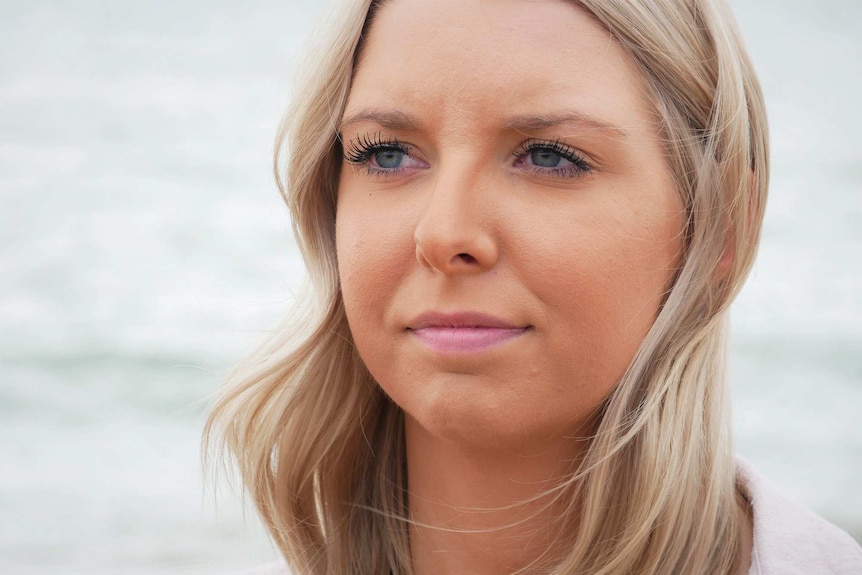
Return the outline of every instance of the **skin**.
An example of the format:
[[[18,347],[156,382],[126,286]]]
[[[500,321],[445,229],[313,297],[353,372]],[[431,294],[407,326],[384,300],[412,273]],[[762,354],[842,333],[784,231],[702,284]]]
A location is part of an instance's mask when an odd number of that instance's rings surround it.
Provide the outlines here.
[[[642,81],[626,52],[580,8],[562,0],[390,0],[379,10],[365,42],[340,129],[346,154],[339,180],[336,234],[340,278],[347,317],[359,353],[382,388],[404,410],[411,513],[419,524],[482,532],[460,533],[418,526],[411,527],[411,548],[416,575],[509,573],[528,564],[549,548],[552,510],[543,501],[502,509],[535,495],[567,471],[583,451],[597,409],[619,381],[655,317],[679,261],[684,217],[658,138],[657,124]],[[502,344],[478,353],[441,353],[423,344],[412,328],[421,312],[468,312],[487,313],[524,331]],[[578,154],[575,164],[548,147],[553,141]]]

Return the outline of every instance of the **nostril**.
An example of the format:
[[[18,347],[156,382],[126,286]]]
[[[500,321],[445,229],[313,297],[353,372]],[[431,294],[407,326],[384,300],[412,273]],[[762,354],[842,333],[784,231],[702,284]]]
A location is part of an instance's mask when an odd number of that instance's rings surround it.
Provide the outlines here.
[[[467,253],[460,253],[456,256],[468,264],[473,264],[477,263],[477,262],[476,258],[471,255]]]

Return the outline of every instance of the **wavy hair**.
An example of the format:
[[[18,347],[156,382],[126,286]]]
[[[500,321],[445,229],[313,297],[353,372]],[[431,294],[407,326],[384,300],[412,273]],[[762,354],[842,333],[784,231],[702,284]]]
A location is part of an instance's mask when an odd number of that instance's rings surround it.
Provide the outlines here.
[[[724,374],[726,311],[750,270],[758,245],[768,182],[768,146],[766,116],[759,83],[725,0],[570,0],[590,13],[632,57],[649,90],[662,135],[667,163],[686,210],[684,258],[659,313],[626,372],[604,403],[584,461],[551,492],[557,506],[564,552],[540,570],[555,575],[692,574],[730,575],[739,565],[739,529],[729,404]],[[344,0],[313,48],[297,94],[277,138],[275,170],[309,274],[311,291],[287,326],[238,367],[214,406],[204,432],[205,457],[226,453],[238,469],[244,486],[281,553],[297,575],[410,575],[403,413],[376,385],[353,346],[339,285],[335,245],[335,205],[341,149],[336,134],[363,39],[380,0]]]

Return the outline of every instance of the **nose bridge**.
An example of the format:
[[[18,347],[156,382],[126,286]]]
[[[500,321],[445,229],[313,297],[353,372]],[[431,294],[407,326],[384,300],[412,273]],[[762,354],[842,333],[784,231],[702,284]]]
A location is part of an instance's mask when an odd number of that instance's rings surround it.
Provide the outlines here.
[[[490,215],[487,210],[488,184],[482,170],[476,169],[476,162],[452,162],[447,163],[442,162],[414,233],[418,260],[425,266],[444,273],[452,273],[462,271],[479,271],[493,266],[497,258],[497,247],[494,241]]]

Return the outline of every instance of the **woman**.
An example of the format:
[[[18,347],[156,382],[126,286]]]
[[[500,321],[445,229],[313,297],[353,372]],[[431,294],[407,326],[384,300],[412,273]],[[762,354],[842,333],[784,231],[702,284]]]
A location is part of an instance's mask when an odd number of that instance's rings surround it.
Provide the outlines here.
[[[278,547],[296,574],[633,574],[862,573],[862,553],[849,537],[818,519],[788,509],[733,457],[723,366],[726,310],[750,269],[758,241],[768,181],[767,127],[760,89],[727,7],[718,0],[602,2],[589,0],[367,0],[349,2],[324,43],[290,115],[281,142],[289,151],[284,192],[313,283],[314,300],[290,329],[253,359],[216,405],[207,434],[217,428]]]

